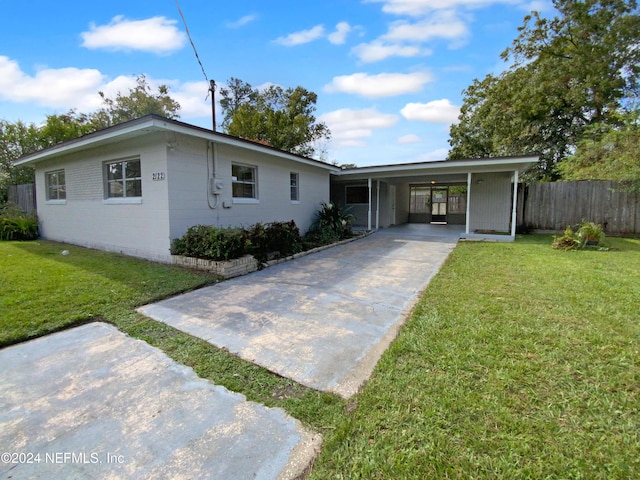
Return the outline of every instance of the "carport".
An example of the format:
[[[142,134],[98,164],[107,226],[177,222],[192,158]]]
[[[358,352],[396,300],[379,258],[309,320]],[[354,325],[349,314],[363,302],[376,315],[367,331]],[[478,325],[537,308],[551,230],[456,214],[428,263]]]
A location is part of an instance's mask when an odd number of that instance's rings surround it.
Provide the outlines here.
[[[404,223],[426,223],[434,225],[459,225],[464,228],[463,238],[486,238],[509,241],[515,239],[517,203],[517,186],[522,173],[538,162],[538,156],[511,156],[457,160],[448,160],[344,169],[332,176],[331,189],[331,201],[348,208],[356,218],[355,225],[370,230],[374,230]]]

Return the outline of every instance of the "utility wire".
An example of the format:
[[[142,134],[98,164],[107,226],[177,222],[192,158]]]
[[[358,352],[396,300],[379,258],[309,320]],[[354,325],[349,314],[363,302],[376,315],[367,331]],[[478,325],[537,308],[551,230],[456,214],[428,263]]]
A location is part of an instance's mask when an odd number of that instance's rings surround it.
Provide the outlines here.
[[[201,68],[203,74],[207,82],[210,83],[204,68],[200,59],[195,45],[190,34],[185,18],[181,10],[178,0],[175,1],[176,6],[181,17],[188,37],[191,44],[197,60]]]

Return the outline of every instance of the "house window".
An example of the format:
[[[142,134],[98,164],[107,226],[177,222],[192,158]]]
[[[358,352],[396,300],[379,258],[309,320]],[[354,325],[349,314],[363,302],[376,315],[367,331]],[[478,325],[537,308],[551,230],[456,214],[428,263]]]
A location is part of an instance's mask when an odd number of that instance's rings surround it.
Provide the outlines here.
[[[142,183],[140,158],[105,163],[106,195],[107,198],[138,198],[142,196]]]
[[[257,168],[251,166],[236,164],[232,164],[232,194],[234,199],[257,199]]]
[[[369,190],[366,185],[360,186],[350,186],[346,186],[346,204],[369,204]]]
[[[299,202],[299,173],[290,172],[290,198],[292,202]]]
[[[48,172],[45,174],[46,190],[46,201],[57,200],[66,200],[66,187],[65,174],[64,170],[58,170],[56,171]]]

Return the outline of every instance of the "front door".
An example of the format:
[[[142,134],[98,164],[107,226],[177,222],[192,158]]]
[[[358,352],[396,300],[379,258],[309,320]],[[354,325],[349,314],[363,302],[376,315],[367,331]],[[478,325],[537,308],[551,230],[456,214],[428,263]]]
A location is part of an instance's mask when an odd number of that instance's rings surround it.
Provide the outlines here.
[[[446,223],[447,208],[448,198],[448,190],[445,186],[444,188],[432,188],[431,191],[431,223]]]
[[[390,226],[396,224],[396,205],[395,207],[396,199],[396,185],[389,185],[388,188],[389,212],[388,225]]]

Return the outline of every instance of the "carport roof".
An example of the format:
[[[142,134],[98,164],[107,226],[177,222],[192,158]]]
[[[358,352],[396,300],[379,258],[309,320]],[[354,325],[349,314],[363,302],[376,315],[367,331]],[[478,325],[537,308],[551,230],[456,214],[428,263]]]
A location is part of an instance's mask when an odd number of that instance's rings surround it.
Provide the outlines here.
[[[412,182],[467,182],[467,173],[506,172],[517,172],[521,174],[539,161],[538,155],[522,155],[520,156],[489,157],[472,159],[449,160],[364,167],[345,169],[338,172],[333,178],[337,181],[362,180],[369,179],[383,179],[391,183]]]

